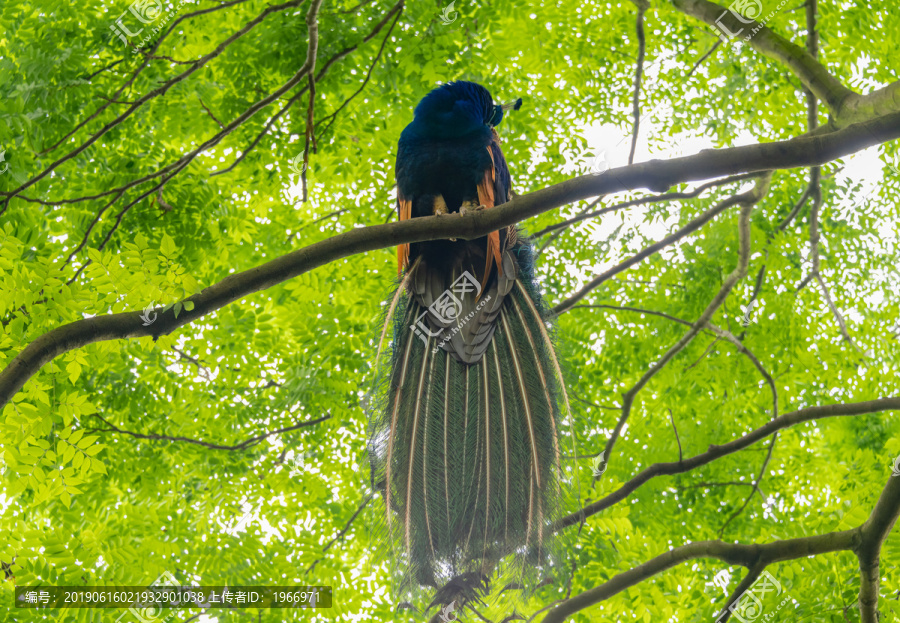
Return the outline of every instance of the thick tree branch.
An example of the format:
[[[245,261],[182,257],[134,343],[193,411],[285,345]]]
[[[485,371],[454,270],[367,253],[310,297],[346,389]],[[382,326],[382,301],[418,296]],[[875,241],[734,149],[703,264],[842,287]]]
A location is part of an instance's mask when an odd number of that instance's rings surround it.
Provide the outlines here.
[[[878,567],[878,552],[900,513],[900,478],[888,478],[888,482],[866,523],[851,530],[751,545],[713,541],[693,543],[673,549],[614,577],[600,586],[588,590],[564,602],[553,610],[543,619],[543,623],[560,623],[573,614],[610,597],[649,578],[688,560],[700,558],[713,558],[727,563],[746,567],[750,573],[741,586],[748,583],[751,577],[758,575],[770,564],[833,552],[849,550],[855,552],[860,558],[862,581],[860,593],[860,607],[863,623],[877,623]],[[900,399],[894,398],[888,399],[900,404]]]
[[[673,549],[614,577],[602,585],[583,592],[570,599],[553,610],[543,619],[543,623],[560,623],[573,614],[610,597],[655,575],[689,560],[701,558],[717,559],[732,565],[740,565],[751,569],[762,563],[766,565],[779,561],[790,560],[826,553],[851,549],[859,540],[858,529],[761,544],[726,543],[721,541],[706,541],[693,543]]]
[[[138,311],[96,316],[64,325],[38,337],[21,351],[0,374],[0,408],[46,363],[62,353],[99,341],[165,335],[224,306],[333,261],[359,253],[407,243],[450,238],[473,239],[557,207],[590,197],[618,192],[627,188],[648,187],[660,192],[677,183],[754,171],[816,165],[900,137],[900,112],[820,136],[796,138],[786,141],[716,150],[705,150],[696,155],[664,161],[654,160],[616,169],[616,175],[582,176],[518,197],[507,203],[488,210],[474,211],[464,216],[442,215],[412,219],[403,222],[357,228],[293,252],[254,268],[231,275],[188,299],[194,309],[183,309],[177,318],[172,310],[158,310],[159,316],[153,324],[145,327]]]
[[[861,540],[855,551],[859,560],[861,585],[858,601],[862,623],[877,623],[879,619],[877,609],[879,591],[880,567],[880,551],[883,543],[895,523],[900,512],[900,478],[890,477],[870,517],[860,529]]]

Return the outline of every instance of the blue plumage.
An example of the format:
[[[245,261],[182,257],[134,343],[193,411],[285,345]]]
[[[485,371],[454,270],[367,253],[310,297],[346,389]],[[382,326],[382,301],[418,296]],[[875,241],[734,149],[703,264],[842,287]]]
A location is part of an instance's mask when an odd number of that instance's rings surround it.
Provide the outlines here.
[[[396,167],[396,176],[400,195],[413,200],[412,216],[427,216],[432,214],[434,196],[442,195],[449,212],[457,212],[465,200],[478,201],[476,186],[484,179],[484,171],[493,167],[495,171],[494,195],[496,206],[508,200],[510,188],[509,171],[492,129],[503,119],[503,106],[495,104],[489,92],[482,86],[472,82],[458,81],[442,85],[425,96],[415,109],[414,120],[404,129],[399,140]],[[486,149],[491,147],[493,160]]]

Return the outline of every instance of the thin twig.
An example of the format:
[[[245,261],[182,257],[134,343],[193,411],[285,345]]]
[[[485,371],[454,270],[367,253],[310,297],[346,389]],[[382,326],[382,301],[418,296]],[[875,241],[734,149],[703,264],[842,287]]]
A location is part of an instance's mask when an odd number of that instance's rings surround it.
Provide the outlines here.
[[[205,104],[199,94],[197,96],[200,103],[203,108],[210,117],[223,129],[226,127],[222,124],[219,120]]]
[[[777,229],[783,232],[799,213],[802,208],[805,204],[813,189],[813,181],[811,180],[804,192],[784,220],[778,225]]]
[[[244,450],[257,444],[271,436],[288,432],[320,423],[331,418],[330,414],[294,425],[254,436],[238,444],[232,445],[215,444],[185,437],[154,434],[145,434],[121,429],[112,424],[98,414],[91,414],[110,427],[106,429],[92,428],[86,429],[93,432],[113,432],[127,435],[141,439],[169,441],[173,442],[178,441],[202,446],[211,449],[233,451]]]
[[[762,479],[765,475],[768,465],[771,460],[778,435],[777,433],[773,435],[769,445],[768,450],[756,479],[753,482],[753,488],[747,497],[742,506],[731,515],[719,529],[718,534],[720,539],[728,525],[744,511],[749,504],[754,494],[759,491],[759,487]]]
[[[722,41],[720,38],[693,66],[689,72],[685,75],[685,81],[689,78],[710,55],[714,53],[717,48],[721,45]]]
[[[570,309],[591,291],[614,276],[649,257],[660,250],[689,235],[702,227],[722,212],[731,207],[748,200],[752,193],[744,193],[729,197],[708,210],[680,229],[659,241],[646,247],[633,256],[594,278],[574,294],[557,305],[552,310],[556,315],[560,315]]]
[[[671,422],[678,446],[679,452],[679,463],[683,461],[683,455],[682,448],[678,432],[673,413],[671,408],[667,408],[669,413]]]
[[[287,242],[292,243],[299,233],[304,229],[319,222],[342,214],[348,212],[351,208],[343,208],[320,217],[308,223],[302,225],[288,237]]]
[[[667,193],[642,197],[624,202],[592,212],[579,215],[544,228],[531,236],[534,239],[556,230],[570,226],[576,223],[622,209],[643,204],[693,198],[714,187],[758,177],[762,174],[756,171],[755,173],[736,175],[706,183],[690,191]],[[591,205],[596,205],[601,198],[597,198]]]
[[[636,19],[636,33],[639,46],[635,72],[632,108],[633,124],[632,138],[628,161],[628,165],[633,164],[640,124],[640,91],[645,53],[644,15],[650,3],[646,0],[642,0],[636,3],[638,7],[638,11]]]
[[[340,112],[358,95],[365,89],[371,77],[373,71],[384,51],[393,30],[400,18],[402,12],[398,12],[396,17],[390,27],[374,59],[368,68],[366,75],[360,87],[343,102],[334,112],[320,120],[315,124],[315,128],[328,119],[328,122],[318,135],[319,140],[333,123]]]
[[[124,194],[124,190],[121,190],[107,203],[99,210],[97,214],[91,222],[84,234],[80,243],[70,254],[60,267],[60,271],[71,262],[74,257],[86,244],[93,229],[107,209],[114,203]]]
[[[49,165],[42,171],[9,193],[4,200],[4,211],[10,200],[20,192],[30,187],[43,179],[64,163],[74,158],[92,145],[112,129],[125,121],[139,108],[148,101],[164,94],[172,88],[198,71],[212,60],[222,54],[229,45],[246,34],[260,23],[269,15],[301,4],[305,0],[290,0],[284,4],[267,6],[260,14],[222,42],[211,52],[192,62],[190,68],[170,79],[138,99],[124,112],[113,120],[107,123],[83,143]],[[321,2],[312,4],[317,8]]]
[[[395,13],[403,10],[405,0],[401,0],[383,16],[381,21],[374,27],[372,31],[357,44],[348,47],[333,55],[322,67],[316,76],[315,82],[320,82],[332,65],[341,60],[356,50],[361,45],[366,43],[377,35]],[[284,107],[269,119],[262,130],[241,153],[230,166],[224,169],[210,173],[210,177],[223,174],[232,170],[249,154],[269,131],[274,124],[307,90],[307,86],[304,86],[288,100]]]
[[[372,499],[374,494],[370,492],[363,501],[347,522],[342,530],[326,544],[322,551],[323,554],[329,550],[337,541],[342,540],[350,529],[353,522],[359,515]],[[324,557],[321,557],[313,562],[303,575],[308,575]]]

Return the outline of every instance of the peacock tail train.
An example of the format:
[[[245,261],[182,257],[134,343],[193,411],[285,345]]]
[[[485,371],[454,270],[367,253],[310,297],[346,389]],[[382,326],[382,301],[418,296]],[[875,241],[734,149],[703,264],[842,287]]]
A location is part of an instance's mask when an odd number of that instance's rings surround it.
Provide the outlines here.
[[[511,571],[518,581],[537,574],[553,553],[547,529],[560,512],[560,431],[563,414],[558,371],[547,325],[548,317],[532,275],[532,247],[527,241],[520,240],[502,253],[503,273],[480,290],[482,257],[461,261],[449,272],[430,270],[424,257],[414,264],[397,293],[392,318],[394,338],[389,384],[372,427],[370,451],[373,479],[387,506],[386,522],[400,565],[405,567],[406,582],[439,588],[460,576],[489,577],[499,559],[515,553]]]

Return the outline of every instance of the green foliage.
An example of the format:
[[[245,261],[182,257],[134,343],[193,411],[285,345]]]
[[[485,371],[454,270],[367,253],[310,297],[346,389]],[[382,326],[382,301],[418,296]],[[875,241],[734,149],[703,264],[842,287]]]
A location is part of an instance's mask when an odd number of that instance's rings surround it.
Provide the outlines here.
[[[156,92],[275,3],[248,0],[231,5],[183,4],[167,23],[201,9],[217,9],[179,22],[148,61],[110,33],[115,18],[137,29],[127,5],[8,0],[0,8],[0,149],[6,149],[0,192],[15,190],[94,136],[97,140],[11,200],[0,221],[0,369],[40,335],[81,318],[162,306],[191,311],[186,298],[234,274],[356,227],[383,223],[392,217],[395,143],[420,97],[441,81],[469,78],[485,84],[499,101],[524,97],[523,110],[507,115],[500,129],[518,195],[569,179],[560,150],[585,147],[588,124],[610,124],[629,134],[636,42],[632,3],[456,2],[457,20],[443,25],[438,2],[409,2],[367,41],[393,4],[336,0],[322,8],[315,97],[315,150],[309,151],[306,203],[290,163],[306,149],[308,91],[274,119],[306,80],[229,132],[222,129],[297,73],[307,54],[306,3],[274,12],[186,77]],[[0,594],[7,621],[39,620],[42,616],[11,608],[14,585],[148,585],[164,571],[200,584],[333,584],[333,610],[262,612],[262,620],[420,620],[393,610],[376,498],[349,524],[370,493],[362,396],[371,380],[375,326],[397,273],[393,248],[336,261],[242,299],[163,337],[97,342],[48,362],[3,409],[0,418]],[[815,280],[798,289],[810,273],[808,204],[785,230],[778,229],[806,187],[808,170],[781,171],[752,215],[753,248],[749,270],[711,321],[739,336],[776,382],[779,414],[819,404],[854,402],[898,394],[898,246],[900,177],[884,167],[874,194],[837,175],[840,160],[823,167],[822,276],[855,344],[847,343]],[[900,452],[900,422],[895,412],[809,421],[781,432],[756,494],[751,492],[767,454],[768,440],[683,474],[653,478],[627,498],[573,528],[567,564],[574,564],[571,594],[580,593],[679,545],[709,539],[759,543],[853,528],[867,519]],[[689,76],[689,71],[717,41],[711,30],[659,1],[647,13],[647,66],[662,58],[642,93],[642,140],[657,155],[685,137],[706,137],[716,146],[784,139],[805,132],[806,106],[797,80],[786,68],[744,46],[720,46]],[[754,364],[731,344],[704,330],[640,392],[602,480],[593,481],[590,458],[577,459],[583,502],[609,494],[649,465],[694,456],[761,426],[772,417],[772,393]],[[599,454],[617,421],[623,394],[685,333],[686,326],[657,315],[586,306],[563,314],[558,325],[577,422],[578,456]],[[737,209],[730,209],[693,235],[597,287],[584,303],[659,311],[694,323],[738,260]],[[550,305],[563,301],[591,277],[688,222],[740,188],[736,183],[691,199],[630,208],[567,228],[540,256],[537,271]],[[847,85],[863,93],[895,80],[900,4],[877,2],[848,7],[820,3],[821,62]],[[726,600],[711,580],[726,564],[702,558],[674,567],[572,617],[572,621],[709,621]],[[858,621],[859,561],[847,552],[780,563],[769,569],[793,597],[778,620]],[[900,537],[893,533],[881,551],[881,610],[886,620],[899,616]],[[784,10],[769,26],[802,46],[803,10]],[[514,604],[528,616],[567,592],[555,583]],[[582,211],[581,202],[522,223],[532,233]],[[65,621],[110,621],[110,610],[72,609]],[[758,304],[747,327],[740,320],[764,266]],[[158,191],[159,171],[197,149]],[[253,612],[216,611],[217,621],[240,621]],[[509,602],[484,612],[494,622],[509,614]],[[879,147],[881,162],[896,162],[897,145]],[[114,121],[147,95],[155,94],[119,123]],[[644,193],[604,198],[604,206]],[[258,437],[325,417],[314,425]]]

